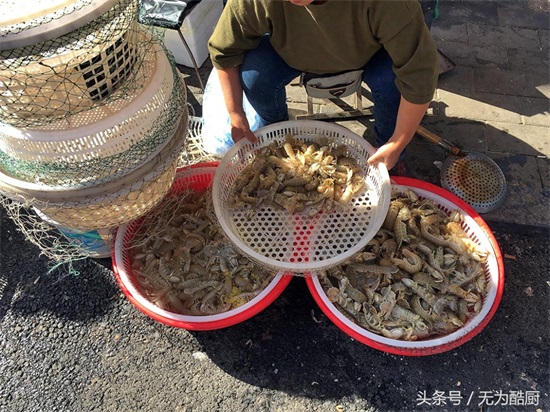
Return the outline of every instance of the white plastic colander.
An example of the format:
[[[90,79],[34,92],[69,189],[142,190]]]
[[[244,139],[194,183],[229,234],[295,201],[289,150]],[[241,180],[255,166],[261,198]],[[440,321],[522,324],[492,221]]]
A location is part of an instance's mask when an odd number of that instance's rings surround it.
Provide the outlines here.
[[[367,160],[376,149],[360,136],[341,126],[320,121],[283,121],[255,131],[257,142],[253,143],[243,139],[233,146],[222,159],[215,175],[213,186],[213,197],[215,212],[222,229],[239,250],[253,260],[271,269],[306,274],[334,266],[344,261],[359,251],[372,239],[383,223],[389,206],[391,191],[389,175],[384,165],[368,165]],[[265,205],[251,212],[249,208],[232,208],[228,206],[228,199],[237,177],[244,168],[253,161],[258,151],[274,142],[284,142],[286,134],[290,134],[298,141],[323,143],[333,147],[347,145],[347,156],[356,159],[363,173],[366,183],[363,189],[353,197],[349,205],[345,207],[338,207],[329,213],[321,212],[311,217],[306,214],[292,213]]]

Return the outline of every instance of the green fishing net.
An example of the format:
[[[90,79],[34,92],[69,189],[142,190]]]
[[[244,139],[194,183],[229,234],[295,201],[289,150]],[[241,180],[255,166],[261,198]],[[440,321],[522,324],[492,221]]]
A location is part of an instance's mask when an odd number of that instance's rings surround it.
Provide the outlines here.
[[[213,159],[202,148],[200,137],[202,119],[196,117],[187,100],[187,88],[171,54],[163,45],[163,31],[137,23],[138,0],[107,0],[99,3],[89,0],[37,0],[32,4],[44,13],[23,12],[19,1],[7,0],[2,3],[0,22],[0,205],[20,230],[53,264],[52,269],[65,267],[74,272],[73,263],[81,259],[110,257],[115,228],[151,211],[170,190],[177,168]]]

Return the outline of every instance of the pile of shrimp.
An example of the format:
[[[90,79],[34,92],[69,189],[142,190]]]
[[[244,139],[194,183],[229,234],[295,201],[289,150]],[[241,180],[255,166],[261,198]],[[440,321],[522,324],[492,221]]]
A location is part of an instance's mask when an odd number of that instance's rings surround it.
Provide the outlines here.
[[[485,274],[485,264],[491,252],[472,240],[461,225],[459,212],[448,214],[429,199],[420,199],[413,190],[408,189],[400,192],[394,190],[387,216],[382,227],[366,247],[348,262],[323,272],[318,278],[329,299],[341,313],[363,328],[389,338],[414,341],[449,334],[464,326],[467,321],[479,313],[489,286]]]
[[[230,206],[237,208],[247,205],[256,206],[268,204],[278,209],[282,208],[292,213],[305,211],[311,217],[321,211],[331,211],[336,204],[345,206],[349,204],[353,196],[363,188],[365,183],[362,171],[356,160],[346,155],[348,148],[344,145],[333,148],[312,142],[300,142],[288,133],[282,145],[274,143],[260,150],[251,163],[246,166],[238,176],[230,193],[228,202]]]
[[[211,210],[211,189],[199,192],[191,191],[183,195],[173,195],[146,216],[130,242],[128,251],[132,272],[142,292],[146,298],[162,309],[181,314],[202,316],[220,313],[239,307],[257,296],[275,278],[275,273],[267,271],[237,252],[220,230]]]

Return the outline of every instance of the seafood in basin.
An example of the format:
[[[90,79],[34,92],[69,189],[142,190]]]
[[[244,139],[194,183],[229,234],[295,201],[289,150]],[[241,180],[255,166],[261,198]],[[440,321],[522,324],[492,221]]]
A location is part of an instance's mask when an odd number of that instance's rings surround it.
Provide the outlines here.
[[[399,191],[393,190],[389,209],[382,227],[363,250],[344,263],[319,273],[319,281],[329,300],[344,316],[359,326],[371,332],[393,339],[414,341],[433,338],[455,332],[480,312],[489,286],[486,277],[485,265],[490,252],[471,239],[462,223],[458,212],[448,213],[430,199],[422,199],[409,188]]]
[[[130,242],[129,251],[132,272],[144,296],[158,307],[179,314],[201,316],[217,314],[236,308],[248,302],[261,293],[274,278],[277,273],[267,271],[239,253],[223,235],[211,210],[211,189],[201,191],[189,191],[183,194],[172,195],[146,216]]]

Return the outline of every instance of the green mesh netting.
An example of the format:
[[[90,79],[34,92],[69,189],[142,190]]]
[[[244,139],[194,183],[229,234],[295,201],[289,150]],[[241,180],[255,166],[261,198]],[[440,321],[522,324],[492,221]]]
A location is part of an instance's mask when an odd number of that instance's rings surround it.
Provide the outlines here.
[[[187,101],[185,82],[177,69],[173,56],[162,45],[162,31],[136,24],[137,0],[108,0],[100,3],[89,0],[49,0],[50,13],[43,16],[29,15],[19,21],[8,12],[0,18],[0,204],[21,231],[53,264],[52,269],[64,267],[74,272],[73,263],[81,259],[109,256],[113,234],[117,227],[141,216],[155,207],[169,191],[178,167],[214,159],[202,149],[200,134],[203,120],[196,117]],[[20,36],[31,38],[34,30],[53,25],[61,27],[73,13],[86,14],[86,8],[102,3],[102,13],[74,29],[40,41],[13,47]],[[16,4],[7,0],[7,6]]]
[[[32,16],[28,19],[10,24],[7,15],[0,19],[4,23],[0,28],[0,122],[19,127],[31,127],[46,124],[105,103],[112,99],[124,97],[124,93],[114,94],[115,89],[138,90],[143,86],[143,79],[136,78],[136,67],[147,52],[140,39],[137,18],[138,0],[120,0],[115,2],[111,0],[105,4],[113,4],[111,8],[89,22],[67,33],[42,41],[44,34],[40,34],[40,29],[56,26],[53,34],[63,30],[63,25],[77,25],[80,20],[70,21],[71,16],[84,13],[90,6],[90,1],[80,1],[41,16]]]
[[[164,90],[164,95],[148,102],[131,116],[107,129],[98,128],[95,133],[85,134],[75,143],[76,138],[69,141],[52,141],[41,144],[35,143],[31,150],[31,142],[15,138],[8,146],[5,139],[0,144],[0,165],[4,173],[22,181],[51,186],[60,186],[66,188],[79,188],[97,184],[117,178],[139,166],[165,144],[175,132],[178,125],[177,119],[185,112],[186,102],[186,92],[184,82],[173,65],[170,75],[174,81],[166,86],[174,85],[168,90]],[[78,146],[86,151],[72,149],[71,145]],[[0,128],[0,139],[9,137],[2,133]],[[117,143],[124,139],[130,139],[124,143]],[[47,148],[51,148],[51,153],[46,154]]]
[[[36,200],[20,198],[16,201],[0,194],[0,204],[15,223],[19,231],[23,233],[26,239],[39,248],[40,252],[51,262],[51,270],[65,271],[71,274],[77,274],[74,263],[83,259],[108,257],[109,253],[104,252],[111,249],[116,227],[82,230],[71,228],[57,224],[35,208]],[[183,146],[180,151],[176,153],[177,157],[176,168],[218,160],[219,158],[204,151],[201,138],[202,124],[202,118],[191,115],[188,120],[188,125]],[[65,204],[61,203],[51,207],[56,212],[68,214],[72,205],[68,202]],[[193,108],[187,103],[187,110],[194,115]],[[77,213],[73,219],[77,219],[79,214]],[[162,202],[157,201],[155,207]]]
[[[87,243],[84,236],[70,239],[64,236],[54,224],[41,218],[34,209],[17,202],[12,201],[0,195],[0,204],[14,223],[17,229],[24,234],[26,240],[38,247],[41,255],[45,256],[51,264],[50,271],[61,270],[73,275],[80,273],[74,266],[75,262],[88,258],[103,258],[108,257],[108,251],[111,247],[114,231],[103,231],[101,236],[98,232],[87,235],[98,237]]]

